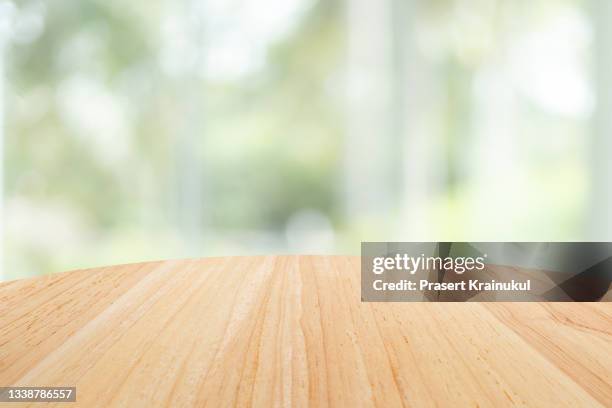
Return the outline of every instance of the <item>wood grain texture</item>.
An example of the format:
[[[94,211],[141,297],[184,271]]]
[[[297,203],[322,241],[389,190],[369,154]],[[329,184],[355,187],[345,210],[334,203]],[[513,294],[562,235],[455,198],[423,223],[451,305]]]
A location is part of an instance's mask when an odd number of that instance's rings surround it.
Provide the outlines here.
[[[95,407],[284,406],[417,406],[463,406],[612,407],[612,309],[611,304],[527,303],[360,303],[360,266],[358,257],[283,256],[220,258],[136,264],[72,272],[0,284],[0,386],[77,386],[77,403],[69,406]],[[9,403],[11,407],[28,405]]]

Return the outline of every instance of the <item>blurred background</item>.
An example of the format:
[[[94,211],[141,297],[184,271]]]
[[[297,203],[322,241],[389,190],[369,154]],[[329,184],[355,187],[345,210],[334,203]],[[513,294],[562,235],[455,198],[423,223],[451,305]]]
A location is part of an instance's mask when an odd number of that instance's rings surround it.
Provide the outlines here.
[[[275,253],[359,254],[361,241],[424,240],[514,241],[529,240],[612,240],[612,1],[606,0],[162,0],[153,2],[142,0],[0,0],[0,111],[2,279],[7,280],[84,267],[167,258]]]

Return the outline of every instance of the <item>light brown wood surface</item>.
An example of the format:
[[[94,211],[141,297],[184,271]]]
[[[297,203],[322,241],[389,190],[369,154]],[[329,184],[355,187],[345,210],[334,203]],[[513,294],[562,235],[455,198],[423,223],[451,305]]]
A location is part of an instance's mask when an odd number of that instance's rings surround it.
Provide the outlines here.
[[[56,406],[108,407],[257,406],[356,406],[585,407],[612,406],[612,308],[610,303],[360,303],[360,266],[358,257],[284,256],[219,258],[137,264],[71,272],[0,284],[0,386],[77,386],[77,403],[61,403]],[[7,403],[11,408],[28,404]]]

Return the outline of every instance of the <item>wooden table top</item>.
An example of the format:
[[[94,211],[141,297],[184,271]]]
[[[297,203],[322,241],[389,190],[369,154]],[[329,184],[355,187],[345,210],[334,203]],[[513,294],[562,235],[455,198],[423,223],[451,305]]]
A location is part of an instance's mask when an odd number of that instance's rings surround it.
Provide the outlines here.
[[[0,386],[77,386],[77,403],[57,406],[109,407],[200,406],[354,406],[481,406],[581,407],[612,406],[612,303],[360,303],[359,257],[272,256],[200,259],[137,264],[77,271],[0,284]]]

